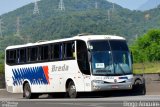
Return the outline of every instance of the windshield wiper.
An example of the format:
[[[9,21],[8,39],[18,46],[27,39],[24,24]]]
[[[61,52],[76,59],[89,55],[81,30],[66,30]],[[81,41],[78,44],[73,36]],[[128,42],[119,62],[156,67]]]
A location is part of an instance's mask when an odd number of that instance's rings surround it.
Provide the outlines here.
[[[124,74],[126,74],[122,67],[121,67],[119,63],[118,64],[118,65],[123,73]]]

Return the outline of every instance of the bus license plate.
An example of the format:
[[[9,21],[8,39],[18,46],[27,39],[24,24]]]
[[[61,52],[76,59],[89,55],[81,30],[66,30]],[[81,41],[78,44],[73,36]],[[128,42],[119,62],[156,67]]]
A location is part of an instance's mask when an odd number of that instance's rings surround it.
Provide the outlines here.
[[[113,90],[114,89],[120,88],[116,85],[112,86]]]

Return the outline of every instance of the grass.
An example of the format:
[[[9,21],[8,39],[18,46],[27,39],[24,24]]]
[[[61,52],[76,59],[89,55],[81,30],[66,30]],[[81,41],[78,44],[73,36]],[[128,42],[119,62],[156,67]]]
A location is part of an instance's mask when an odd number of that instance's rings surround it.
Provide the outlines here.
[[[160,62],[146,62],[144,63],[137,63],[133,64],[133,73],[136,74],[141,74],[146,73],[144,74],[151,73],[160,73]]]
[[[0,73],[0,88],[4,88],[4,83],[3,85],[4,81],[4,74],[2,73]]]
[[[0,75],[4,73],[4,65],[2,64],[0,64]]]

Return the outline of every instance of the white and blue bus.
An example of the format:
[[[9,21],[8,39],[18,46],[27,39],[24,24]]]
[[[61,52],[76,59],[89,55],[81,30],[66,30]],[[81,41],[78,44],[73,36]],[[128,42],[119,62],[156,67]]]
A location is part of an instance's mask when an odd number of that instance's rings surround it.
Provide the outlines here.
[[[70,38],[50,41],[46,41],[26,44],[22,45],[8,46],[5,51],[5,79],[7,91],[13,93],[23,93],[23,97],[28,98],[38,98],[38,96],[45,93],[49,94],[63,92],[61,93],[66,93],[69,97],[73,98],[77,97],[78,93],[83,92],[108,91],[106,90],[128,90],[132,89],[133,81],[132,65],[131,54],[128,48],[125,38],[117,36],[107,35],[80,35]]]

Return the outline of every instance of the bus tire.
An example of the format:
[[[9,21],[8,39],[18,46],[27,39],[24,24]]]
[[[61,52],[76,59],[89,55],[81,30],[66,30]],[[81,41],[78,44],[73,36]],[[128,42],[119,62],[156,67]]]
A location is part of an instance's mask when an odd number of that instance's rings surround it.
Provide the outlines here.
[[[31,99],[35,99],[39,98],[39,94],[37,93],[32,93],[31,98]]]
[[[29,83],[25,83],[24,85],[23,92],[23,97],[27,99],[29,99],[33,98],[33,96],[31,92],[31,89]]]
[[[143,84],[141,80],[136,80],[134,85],[133,86],[133,92],[136,94],[141,95],[145,95],[146,93],[146,87],[144,82]]]
[[[70,98],[76,98],[77,96],[76,86],[75,85],[73,81],[70,81],[68,85],[67,93]]]

